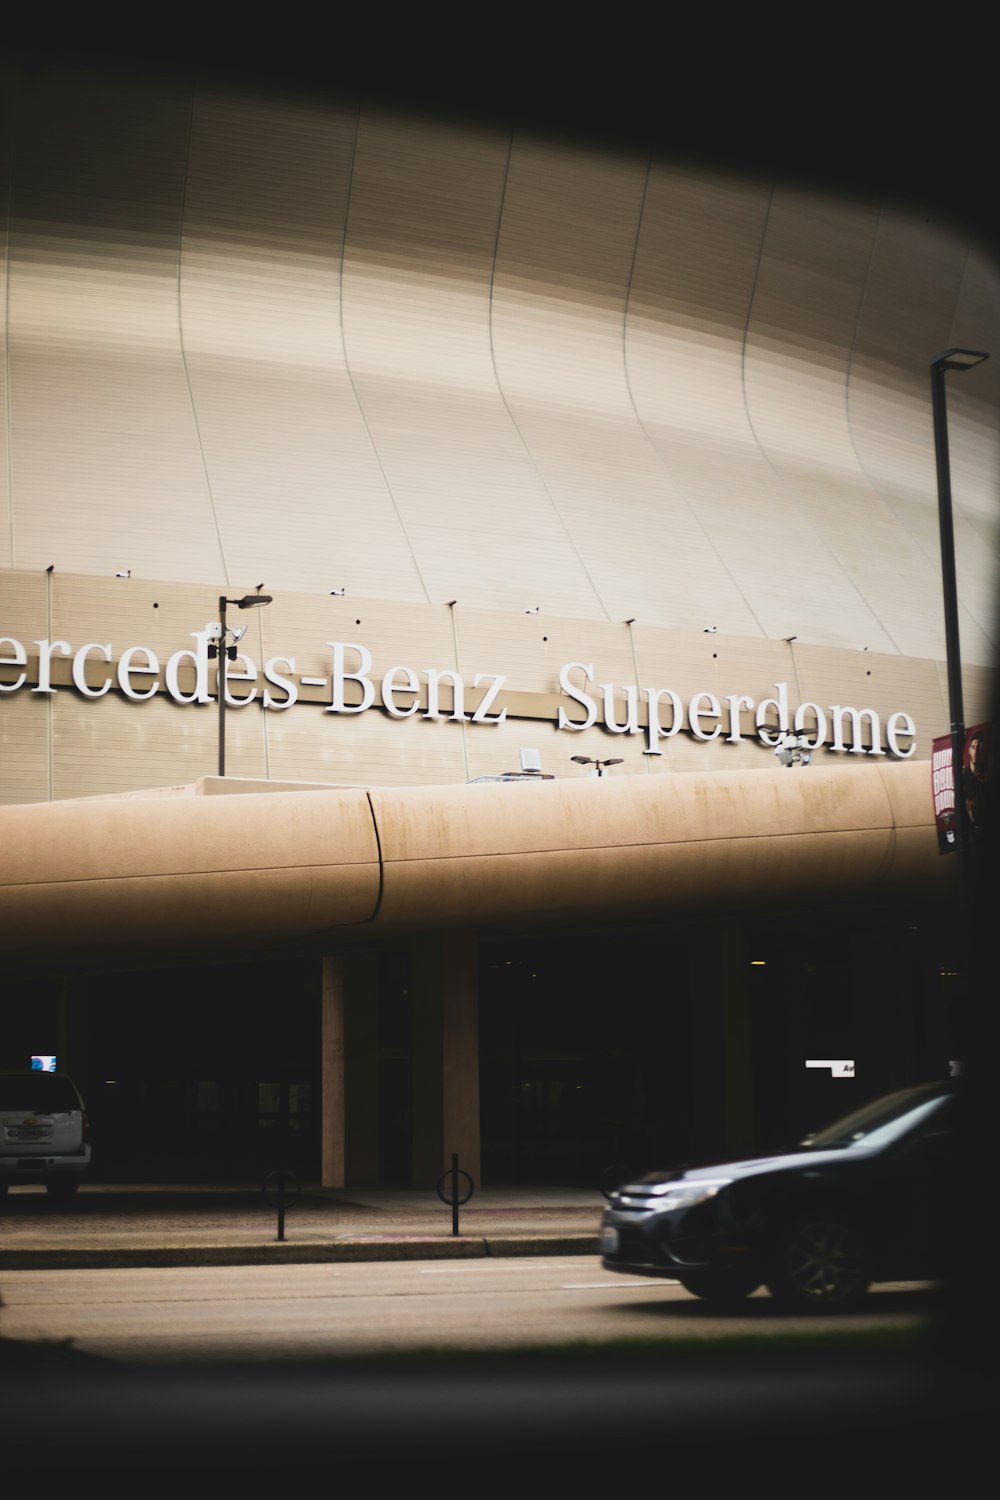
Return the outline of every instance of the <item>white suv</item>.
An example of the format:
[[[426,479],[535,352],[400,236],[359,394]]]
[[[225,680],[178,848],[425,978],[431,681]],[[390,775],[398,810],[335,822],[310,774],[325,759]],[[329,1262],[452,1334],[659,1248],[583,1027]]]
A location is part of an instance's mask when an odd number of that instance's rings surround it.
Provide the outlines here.
[[[14,1183],[43,1183],[51,1196],[71,1197],[90,1165],[89,1121],[81,1096],[70,1078],[64,1074],[35,1070],[0,1074],[0,1195]]]

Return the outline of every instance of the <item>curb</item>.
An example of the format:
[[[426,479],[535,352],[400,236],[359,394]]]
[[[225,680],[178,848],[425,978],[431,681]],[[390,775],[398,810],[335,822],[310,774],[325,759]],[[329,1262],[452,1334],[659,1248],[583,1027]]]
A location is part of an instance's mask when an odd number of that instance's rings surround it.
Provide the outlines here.
[[[82,1269],[178,1266],[267,1265],[528,1257],[546,1255],[598,1255],[600,1246],[597,1235],[548,1237],[509,1236],[438,1238],[426,1234],[385,1239],[361,1237],[333,1242],[272,1241],[245,1245],[217,1244],[134,1247],[26,1249],[0,1250],[0,1275],[6,1270]]]

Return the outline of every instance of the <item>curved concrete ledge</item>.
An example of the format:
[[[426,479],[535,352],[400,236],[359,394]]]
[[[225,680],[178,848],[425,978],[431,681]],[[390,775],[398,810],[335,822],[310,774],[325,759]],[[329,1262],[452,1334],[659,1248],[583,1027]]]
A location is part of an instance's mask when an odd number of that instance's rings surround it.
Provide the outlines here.
[[[922,894],[938,888],[954,874],[937,853],[927,764],[846,765],[800,772],[784,770],[555,782],[530,787],[519,783],[372,792],[383,855],[383,896],[378,919],[382,928],[469,922],[477,924],[558,916],[562,920],[710,909],[791,897]]]
[[[772,899],[920,895],[945,887],[955,873],[937,851],[927,764],[867,764],[836,767],[537,783],[514,783],[150,800],[64,802],[0,809],[0,939],[11,963],[50,953],[89,958],[139,949],[218,947],[223,916],[226,940],[235,950],[273,945],[314,947],[437,925],[487,925],[550,919],[570,922],[759,904]]]
[[[0,808],[0,937],[11,959],[41,952],[120,952],[169,942],[179,948],[230,941],[234,946],[305,941],[333,926],[369,923],[377,910],[380,881],[378,843],[366,792],[356,791],[155,800],[89,800]]]

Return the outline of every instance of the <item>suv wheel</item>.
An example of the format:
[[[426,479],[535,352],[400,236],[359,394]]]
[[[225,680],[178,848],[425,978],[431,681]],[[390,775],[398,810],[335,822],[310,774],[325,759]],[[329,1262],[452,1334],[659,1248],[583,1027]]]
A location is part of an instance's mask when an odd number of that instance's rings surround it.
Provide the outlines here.
[[[67,1201],[77,1193],[78,1181],[74,1178],[49,1180],[46,1184],[46,1190],[49,1196],[58,1201]]]
[[[773,1297],[786,1308],[795,1311],[843,1311],[855,1309],[863,1301],[871,1281],[871,1269],[863,1236],[848,1222],[834,1217],[816,1217],[802,1220],[787,1230],[775,1244],[767,1285]]]

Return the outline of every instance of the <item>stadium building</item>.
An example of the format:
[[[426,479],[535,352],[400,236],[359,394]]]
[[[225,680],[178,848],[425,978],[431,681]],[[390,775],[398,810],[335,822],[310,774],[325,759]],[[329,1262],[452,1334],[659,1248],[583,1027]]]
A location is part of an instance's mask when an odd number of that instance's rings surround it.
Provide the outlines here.
[[[940,855],[932,789],[932,743],[950,729],[929,363],[944,348],[998,349],[1000,274],[984,246],[924,212],[515,130],[267,92],[57,67],[7,78],[0,520],[0,920],[5,955],[3,1065],[54,1054],[85,1091],[105,1171],[255,1176],[287,1119],[300,1172],[329,1184],[435,1182],[455,1151],[476,1182],[598,1182],[606,1169],[776,1142],[879,1090],[946,1072],[967,1046],[954,922],[955,860]],[[948,402],[966,724],[988,721],[997,648],[998,359],[949,378]]]

